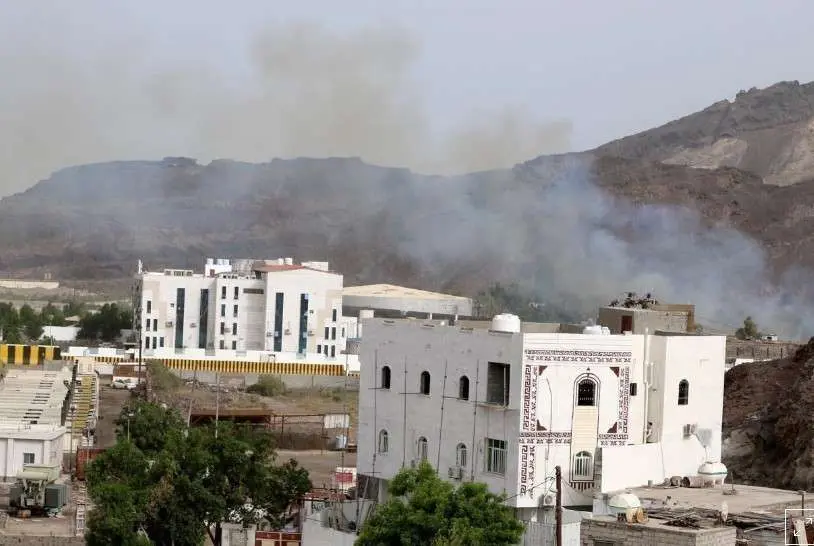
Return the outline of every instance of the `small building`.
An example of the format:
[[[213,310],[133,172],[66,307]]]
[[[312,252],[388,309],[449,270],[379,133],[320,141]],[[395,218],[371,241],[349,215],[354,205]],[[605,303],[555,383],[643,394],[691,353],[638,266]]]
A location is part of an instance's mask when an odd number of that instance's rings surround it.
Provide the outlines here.
[[[701,527],[679,527],[666,525],[661,521],[650,519],[641,523],[621,521],[614,517],[605,516],[582,519],[580,537],[580,546],[647,546],[660,545],[683,546],[713,546],[736,545],[737,528],[731,526],[712,525]]]
[[[691,304],[662,304],[654,303],[643,307],[626,307],[621,305],[601,307],[598,313],[598,325],[609,328],[612,334],[619,334],[627,332],[638,335],[642,335],[647,331],[654,333],[658,331],[676,333],[696,333],[695,314],[695,306]]]
[[[61,464],[63,452],[69,448],[67,431],[65,424],[72,375],[69,367],[58,371],[47,371],[31,369],[10,369],[0,381],[0,478],[12,479],[24,464]]]
[[[687,336],[661,332],[653,335],[614,335],[598,325],[584,328],[583,333],[524,333],[519,317],[499,314],[486,328],[468,328],[436,321],[365,319],[360,354],[360,392],[370,393],[360,398],[357,464],[361,489],[379,492],[380,498],[387,498],[387,483],[400,469],[426,459],[453,483],[472,480],[487,484],[494,493],[505,493],[525,520],[534,520],[540,512],[554,505],[554,468],[560,465],[563,477],[563,505],[575,509],[592,505],[594,495],[695,473],[703,462],[720,460],[725,342],[724,336]]]
[[[377,316],[387,318],[414,317],[435,319],[455,319],[459,317],[471,317],[473,312],[473,301],[469,298],[386,284],[345,287],[342,292],[343,313],[352,316],[358,316],[359,312],[366,309],[373,310]]]

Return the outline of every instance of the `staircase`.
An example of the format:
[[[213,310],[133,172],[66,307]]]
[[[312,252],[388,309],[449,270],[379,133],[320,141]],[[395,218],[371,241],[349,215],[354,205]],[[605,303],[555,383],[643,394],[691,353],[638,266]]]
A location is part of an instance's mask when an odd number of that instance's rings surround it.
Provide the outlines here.
[[[73,406],[73,410],[70,415],[70,428],[72,445],[79,447],[91,447],[84,433],[89,424],[95,427],[96,406],[97,378],[94,373],[93,375],[82,375],[77,378],[76,388],[74,393]]]
[[[86,488],[84,483],[79,482],[76,486],[75,493],[75,504],[76,508],[75,521],[75,536],[79,537],[85,534],[86,501],[87,495]]]

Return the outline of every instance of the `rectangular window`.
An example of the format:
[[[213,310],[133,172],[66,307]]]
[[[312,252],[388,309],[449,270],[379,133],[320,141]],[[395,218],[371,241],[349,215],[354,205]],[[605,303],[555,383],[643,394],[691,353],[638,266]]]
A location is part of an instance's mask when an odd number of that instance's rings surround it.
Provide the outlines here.
[[[335,322],[337,321],[337,310],[335,309],[333,309],[332,314],[332,321]]]
[[[332,340],[336,340],[336,327],[332,327],[331,330],[331,338]]]
[[[155,349],[157,348],[157,342],[158,338],[155,336],[151,339],[153,340],[152,344],[152,348]]]
[[[220,315],[221,317],[225,317],[226,306],[225,304],[221,304],[220,309]]]
[[[331,358],[335,358],[335,349],[336,349],[335,345],[331,345],[330,352],[330,356]]]
[[[222,338],[219,342],[219,347],[220,349],[224,349],[225,347],[225,342]]]
[[[505,475],[506,471],[507,449],[506,441],[488,438],[486,440],[486,472],[496,474]]]
[[[264,289],[258,288],[244,288],[243,291],[244,294],[263,295],[264,293]]]
[[[220,324],[220,334],[223,335],[225,334],[225,324],[226,323],[222,322]]]
[[[164,338],[163,336],[159,338],[159,345],[162,349],[164,346]]]
[[[26,452],[24,453],[23,454],[23,464],[35,464],[35,454]]]
[[[322,347],[321,345],[317,345],[316,347],[318,355],[322,353]]]
[[[345,339],[345,329],[344,326],[341,330],[341,338]]]
[[[299,336],[298,353],[305,354],[307,346],[307,327],[309,304],[309,295],[305,293],[301,294],[300,305]]]
[[[238,299],[239,297],[239,287],[235,287],[234,290],[234,299]]]
[[[633,382],[631,384],[630,382],[630,387],[629,391],[631,396],[636,396],[637,394],[637,383]]]
[[[275,298],[275,308],[274,331],[274,351],[278,352],[282,351],[282,337],[283,315],[284,293],[277,292]]]
[[[238,305],[234,305],[233,308],[233,317],[236,318],[238,317]]]
[[[232,341],[232,350],[236,350],[237,348],[237,341]]]
[[[238,326],[237,323],[233,323],[232,328],[232,335],[237,335],[237,330]]]
[[[185,288],[178,288],[176,293],[175,342],[175,348],[184,348],[183,330],[183,326],[185,318]]]
[[[489,362],[487,372],[487,389],[486,396],[488,404],[493,404],[503,406],[509,405],[510,367],[508,364]]]
[[[201,289],[200,294],[199,321],[198,348],[206,348],[207,344],[208,325],[209,291],[208,289]]]
[[[151,305],[151,300],[147,300],[146,303],[146,313],[149,314],[151,313],[152,306]]]
[[[330,327],[328,327],[326,326],[324,330],[324,339],[326,340],[330,339]]]
[[[221,299],[226,299],[227,291],[227,287],[225,286],[223,286],[221,292]]]
[[[153,331],[158,331],[158,321],[157,319],[153,319]]]

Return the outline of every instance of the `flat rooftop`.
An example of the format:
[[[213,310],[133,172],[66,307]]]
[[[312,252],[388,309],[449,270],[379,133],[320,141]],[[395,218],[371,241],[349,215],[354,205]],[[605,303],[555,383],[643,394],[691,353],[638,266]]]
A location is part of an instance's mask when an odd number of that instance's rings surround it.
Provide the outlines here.
[[[387,284],[376,284],[370,285],[345,287],[342,292],[344,306],[357,308],[422,313],[467,316],[472,316],[473,301],[469,298],[399,286]]]
[[[801,496],[794,491],[743,485],[735,485],[733,494],[733,486],[728,484],[722,487],[702,487],[696,488],[659,486],[635,488],[628,490],[639,498],[645,510],[649,508],[684,509],[696,508],[714,510],[720,510],[725,501],[730,514],[748,513],[783,516],[785,507],[799,508],[801,504]],[[814,498],[806,504],[814,509]]]
[[[69,389],[65,383],[70,384],[72,374],[70,368],[64,368],[59,371],[30,370],[26,369],[9,369],[5,377],[0,382],[0,423],[10,424],[14,423],[56,425],[61,425],[62,406]]]

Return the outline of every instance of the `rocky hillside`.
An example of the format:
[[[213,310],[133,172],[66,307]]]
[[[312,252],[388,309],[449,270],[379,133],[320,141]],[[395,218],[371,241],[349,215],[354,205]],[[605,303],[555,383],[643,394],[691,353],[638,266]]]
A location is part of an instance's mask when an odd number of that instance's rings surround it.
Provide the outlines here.
[[[795,81],[779,83],[765,89],[752,89],[738,93],[734,101],[722,100],[701,111],[671,122],[663,126],[605,144],[595,151],[599,154],[685,165],[702,168],[735,167],[758,174],[767,184],[786,185],[811,179],[814,174],[814,82],[802,85]]]
[[[811,419],[814,408],[814,399],[811,395],[814,384],[814,338],[805,345],[792,358],[740,365],[727,372],[725,380],[724,423],[724,460],[736,482],[792,489],[810,490],[814,484],[814,424]]]

